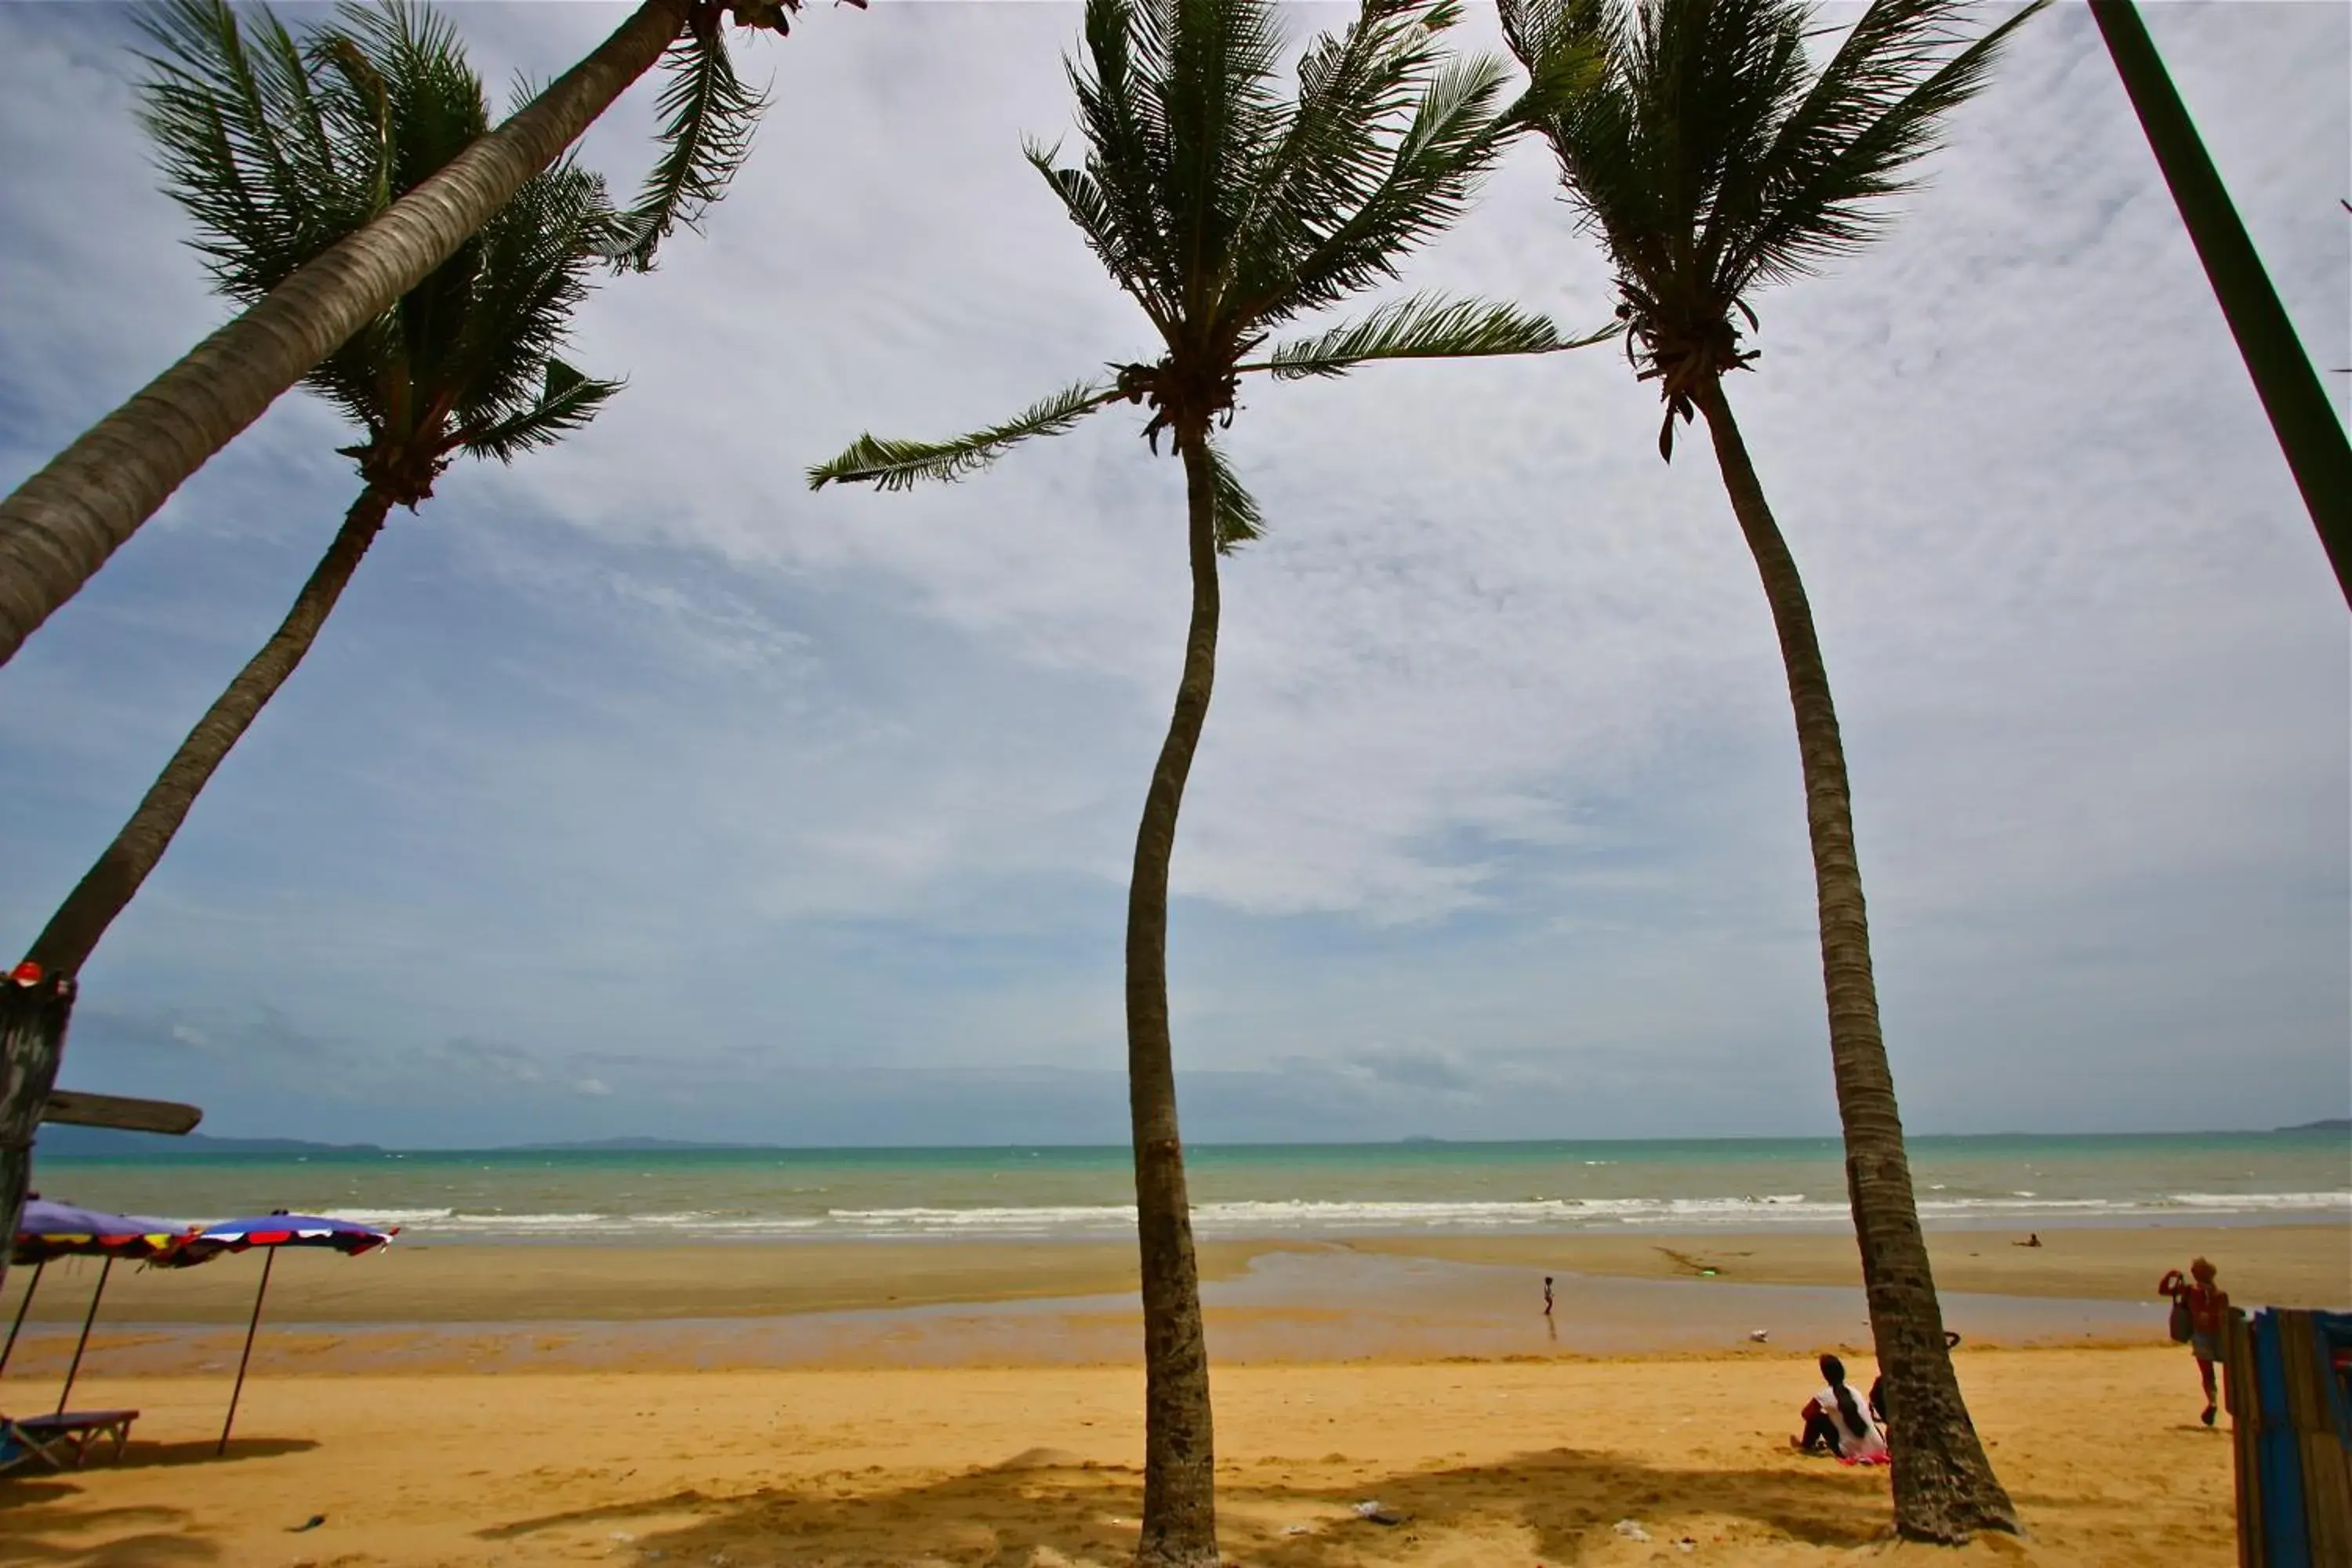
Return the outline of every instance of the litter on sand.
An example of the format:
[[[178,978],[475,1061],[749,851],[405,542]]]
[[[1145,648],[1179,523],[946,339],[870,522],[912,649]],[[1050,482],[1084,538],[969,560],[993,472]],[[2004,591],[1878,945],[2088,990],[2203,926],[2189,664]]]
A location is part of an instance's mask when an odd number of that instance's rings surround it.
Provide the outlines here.
[[[1357,1502],[1353,1510],[1357,1518],[1374,1523],[1388,1526],[1399,1525],[1403,1522],[1403,1516],[1388,1510],[1377,1500]]]
[[[1613,1528],[1616,1534],[1634,1542],[1647,1542],[1652,1538],[1640,1523],[1631,1519],[1618,1521]]]

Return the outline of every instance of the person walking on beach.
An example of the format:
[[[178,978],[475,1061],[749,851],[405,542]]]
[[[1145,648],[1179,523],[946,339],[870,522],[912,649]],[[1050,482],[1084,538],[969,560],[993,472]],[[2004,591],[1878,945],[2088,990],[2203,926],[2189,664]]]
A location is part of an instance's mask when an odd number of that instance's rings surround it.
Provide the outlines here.
[[[2159,1281],[2158,1291],[2172,1300],[2170,1331],[2173,1340],[2189,1343],[2196,1361],[2206,1403],[2200,1419],[2208,1427],[2215,1425],[2218,1405],[2214,1364],[2221,1359],[2222,1326],[2230,1305],[2228,1294],[2218,1288],[2216,1266],[2201,1257],[2193,1259],[2186,1278],[2178,1270],[2168,1271]]]
[[[1554,1305],[1553,1277],[1546,1276],[1543,1282],[1543,1315],[1549,1319],[1553,1316]]]

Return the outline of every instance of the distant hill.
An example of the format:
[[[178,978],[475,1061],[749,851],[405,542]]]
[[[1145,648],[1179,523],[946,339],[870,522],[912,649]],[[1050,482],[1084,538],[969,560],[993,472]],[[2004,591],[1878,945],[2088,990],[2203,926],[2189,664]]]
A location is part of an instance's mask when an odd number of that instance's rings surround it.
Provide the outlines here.
[[[678,1140],[647,1137],[619,1137],[596,1140],[530,1143],[508,1146],[521,1152],[637,1152],[701,1150],[741,1150],[776,1147],[772,1145]]]
[[[47,1124],[38,1131],[36,1157],[118,1158],[182,1154],[286,1154],[383,1152],[373,1144],[332,1144],[282,1138],[222,1138],[194,1132],[177,1136],[66,1124]]]
[[[2337,1132],[2352,1132],[2352,1118],[2333,1118],[2277,1129],[2284,1132],[2310,1132],[2316,1131]]]

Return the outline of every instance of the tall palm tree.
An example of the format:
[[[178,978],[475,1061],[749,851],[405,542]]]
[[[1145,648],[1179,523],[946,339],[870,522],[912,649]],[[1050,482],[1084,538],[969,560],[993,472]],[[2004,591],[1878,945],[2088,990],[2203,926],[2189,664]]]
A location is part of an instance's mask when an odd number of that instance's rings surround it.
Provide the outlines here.
[[[1211,699],[1220,607],[1218,558],[1261,533],[1261,515],[1211,434],[1233,419],[1242,375],[1336,376],[1371,361],[1551,353],[1568,347],[1549,321],[1505,305],[1418,297],[1385,304],[1359,321],[1257,354],[1276,328],[1393,278],[1403,256],[1452,223],[1507,139],[1523,126],[1524,102],[1502,109],[1507,68],[1496,58],[1449,59],[1438,42],[1460,15],[1453,0],[1366,0],[1350,27],[1316,39],[1298,62],[1296,96],[1280,95],[1276,75],[1284,49],[1274,0],[1087,0],[1083,61],[1068,62],[1087,152],[1080,167],[1056,166],[1055,149],[1031,144],[1026,153],[1117,284],[1141,308],[1160,337],[1158,356],[1055,393],[1003,424],[940,444],[863,437],[810,474],[811,485],[866,480],[887,490],[967,476],[1026,437],[1059,433],[1111,403],[1149,404],[1148,440],[1166,430],[1185,473],[1192,614],[1173,715],[1148,789],[1133,858],[1125,951],[1128,1056],[1147,1366],[1145,1497],[1138,1563],[1156,1568],[1199,1568],[1217,1563],[1208,1373],[1178,1121],[1166,981],[1167,892],[1178,809]]]
[[[803,0],[645,0],[600,47],[368,224],[310,258],[0,500],[0,664],[89,580],[185,479],[327,357],[449,258],[667,53],[673,73],[660,100],[664,151],[610,251],[618,265],[649,268],[661,239],[718,196],[746,153],[763,97],[740,82],[726,47],[723,20],[783,34]]]
[[[509,460],[587,425],[619,384],[587,377],[559,358],[572,312],[627,225],[608,201],[603,180],[564,160],[533,176],[455,254],[304,378],[358,426],[362,439],[348,447],[362,483],[338,531],[280,626],[190,731],[122,827],[32,943],[27,962],[47,977],[74,974],[154,868],[207,781],[302,659],[394,506],[416,509],[457,457]],[[457,156],[488,124],[482,88],[447,23],[401,0],[341,13],[340,26],[299,42],[264,6],[247,26],[219,0],[169,0],[145,24],[156,45],[141,118],[158,146],[168,191],[193,217],[215,287],[237,300],[256,299]],[[63,1051],[62,1005],[28,1014],[52,1026],[0,1032],[0,1212],[14,1219],[24,1189],[30,1141]]]
[[[1750,297],[1862,246],[1885,226],[1882,199],[1907,188],[1946,116],[1981,87],[2000,46],[2042,0],[1971,42],[1962,35],[1960,0],[1874,0],[1818,69],[1807,51],[1814,13],[1803,0],[1502,0],[1503,21],[1511,48],[1539,77],[1566,56],[1598,60],[1598,68],[1548,104],[1539,127],[1557,153],[1570,197],[1614,261],[1629,359],[1665,398],[1660,455],[1671,460],[1675,422],[1704,414],[1735,515],[1761,575],[1787,673],[1798,731],[1815,876],[1834,1081],[1846,1146],[1848,1184],[1876,1351],[1892,1404],[1895,1521],[1906,1536],[1955,1542],[1979,1529],[2015,1529],[2014,1512],[1971,1426],[1952,1369],[1916,1208],[1879,1019],[1843,744],[1805,589],[1766,499],[1721,382],[1727,373],[1754,367],[1739,324],[1757,325]]]

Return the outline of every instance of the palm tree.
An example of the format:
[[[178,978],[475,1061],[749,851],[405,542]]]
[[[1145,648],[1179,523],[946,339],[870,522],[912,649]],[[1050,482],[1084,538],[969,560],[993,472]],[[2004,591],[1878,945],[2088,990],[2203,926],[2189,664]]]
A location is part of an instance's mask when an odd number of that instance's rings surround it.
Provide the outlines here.
[[[1804,0],[1502,0],[1509,46],[1540,77],[1569,55],[1599,61],[1597,69],[1564,89],[1539,118],[1572,201],[1614,261],[1629,359],[1666,401],[1659,451],[1671,460],[1675,422],[1704,414],[1737,521],[1759,567],[1780,645],[1795,714],[1814,865],[1835,1089],[1846,1142],[1848,1184],[1876,1350],[1894,1412],[1894,1487],[1898,1530],[1911,1538],[1958,1542],[1977,1529],[2015,1529],[2015,1515],[1971,1426],[1953,1372],[1917,1215],[1877,1007],[1844,756],[1828,681],[1803,585],[1768,503],[1721,383],[1725,374],[1754,365],[1739,324],[1757,325],[1750,297],[1863,245],[1885,225],[1880,199],[1907,188],[1946,116],[1979,89],[2000,45],[2042,0],[1970,43],[1960,34],[1958,0],[1874,0],[1818,70],[1807,53],[1813,13]]]
[[[717,198],[746,153],[763,99],[736,77],[722,33],[726,16],[744,26],[784,34],[803,0],[645,0],[603,45],[370,222],[307,261],[0,500],[0,664],[88,581],[187,478],[329,355],[450,258],[667,52],[674,73],[660,100],[664,151],[608,254],[620,266],[649,268],[661,240]],[[289,81],[264,77],[268,90],[292,90]]]
[[[280,626],[190,731],[128,820],[36,939],[26,961],[46,977],[75,974],[152,870],[208,780],[303,658],[395,505],[415,510],[458,456],[509,461],[586,425],[619,384],[585,376],[558,357],[573,311],[625,226],[599,178],[564,160],[536,174],[451,258],[310,373],[305,383],[341,409],[362,434],[347,448],[363,481],[338,531]],[[172,0],[145,20],[161,53],[152,58],[141,119],[159,147],[167,188],[194,218],[215,287],[234,300],[255,300],[446,164],[488,128],[482,88],[446,22],[396,0],[378,10],[345,9],[339,27],[299,43],[265,6],[246,26],[219,0]],[[0,1033],[0,1211],[14,1218],[25,1186],[29,1142],[62,1057],[65,1006],[35,1011],[51,1026]]]
[[[1370,361],[1552,353],[1569,347],[1548,321],[1500,304],[1412,297],[1253,359],[1276,327],[1393,278],[1403,256],[1452,223],[1507,139],[1524,126],[1524,102],[1498,113],[1507,68],[1496,58],[1447,59],[1438,38],[1460,16],[1453,0],[1366,0],[1350,27],[1318,39],[1298,62],[1297,95],[1286,102],[1275,84],[1283,47],[1274,0],[1087,0],[1084,62],[1068,63],[1087,149],[1082,167],[1057,167],[1055,149],[1031,144],[1026,152],[1114,280],[1142,310],[1160,337],[1159,356],[1057,392],[1003,424],[941,444],[860,438],[838,458],[810,471],[811,485],[866,480],[887,490],[967,476],[1027,437],[1059,433],[1111,403],[1149,404],[1148,440],[1167,430],[1185,472],[1192,616],[1173,715],[1147,792],[1134,854],[1126,937],[1126,1020],[1147,1369],[1145,1497],[1138,1562],[1157,1568],[1198,1568],[1217,1563],[1208,1373],[1178,1121],[1166,980],[1167,892],[1178,809],[1211,699],[1220,608],[1217,560],[1261,533],[1261,514],[1211,435],[1233,419],[1241,375],[1336,376]]]

